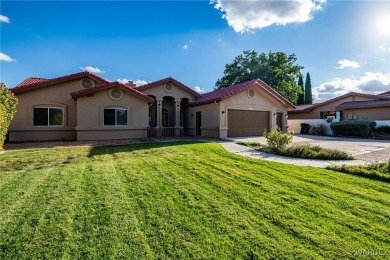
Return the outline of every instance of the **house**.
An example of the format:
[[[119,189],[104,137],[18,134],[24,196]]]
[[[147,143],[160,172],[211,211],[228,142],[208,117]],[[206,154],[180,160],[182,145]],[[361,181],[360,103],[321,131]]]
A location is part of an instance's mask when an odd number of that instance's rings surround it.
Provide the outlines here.
[[[312,105],[306,105],[296,106],[296,109],[292,109],[288,111],[289,120],[302,119],[325,119],[330,118],[338,120],[390,120],[390,91],[376,95],[351,92],[346,94],[326,101],[324,102]]]
[[[131,82],[124,84],[108,81],[89,72],[81,72],[65,76],[51,79],[39,78],[29,78],[11,90],[19,98],[18,110],[10,125],[9,132],[9,141],[70,140],[91,140],[145,138],[149,136],[167,136],[196,135],[205,137],[224,138],[234,136],[243,136],[262,135],[264,129],[272,129],[278,126],[283,129],[287,129],[287,109],[295,109],[293,105],[261,80],[257,79],[219,90],[203,94],[198,93],[180,82],[170,77],[137,87]]]

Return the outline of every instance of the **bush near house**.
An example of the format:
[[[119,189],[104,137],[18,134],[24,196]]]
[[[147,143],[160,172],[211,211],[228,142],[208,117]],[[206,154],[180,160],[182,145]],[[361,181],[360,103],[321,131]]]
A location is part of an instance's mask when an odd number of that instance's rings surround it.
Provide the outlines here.
[[[376,123],[375,121],[363,120],[345,120],[347,121],[343,121],[332,123],[330,126],[335,136],[350,136],[365,137],[369,137],[373,131],[375,127]]]
[[[390,136],[390,126],[384,125],[386,126],[380,126],[376,128],[375,129],[376,132],[380,132],[382,133],[389,134]]]
[[[8,89],[4,83],[0,83],[0,137],[0,150],[4,149],[3,148],[4,141],[8,130],[8,128],[13,117],[16,112],[17,102],[18,102],[16,96],[14,96],[12,92]]]
[[[325,125],[323,124],[317,124],[319,125],[314,125],[310,127],[309,132],[310,135],[325,135]]]

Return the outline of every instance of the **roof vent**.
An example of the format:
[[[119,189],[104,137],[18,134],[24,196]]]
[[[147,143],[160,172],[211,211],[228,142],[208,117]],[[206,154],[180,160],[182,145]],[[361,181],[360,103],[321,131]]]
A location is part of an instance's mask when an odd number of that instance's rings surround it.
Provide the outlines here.
[[[95,86],[95,82],[92,80],[88,78],[86,79],[81,79],[80,81],[80,85],[81,87],[86,89],[89,88],[90,88]]]
[[[173,84],[169,82],[167,83],[165,83],[164,88],[165,91],[168,92],[172,92],[174,88]]]

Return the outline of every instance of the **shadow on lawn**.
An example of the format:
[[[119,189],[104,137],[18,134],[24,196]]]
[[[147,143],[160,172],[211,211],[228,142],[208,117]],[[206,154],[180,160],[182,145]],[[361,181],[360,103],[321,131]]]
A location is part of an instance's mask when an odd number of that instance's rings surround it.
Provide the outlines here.
[[[136,143],[124,145],[109,146],[91,147],[91,148],[89,152],[88,157],[90,157],[102,155],[119,153],[126,152],[131,152],[135,151],[151,149],[165,147],[169,147],[181,145],[199,144],[203,144],[209,142],[207,141],[182,141],[162,142],[152,141],[150,142],[146,142]]]

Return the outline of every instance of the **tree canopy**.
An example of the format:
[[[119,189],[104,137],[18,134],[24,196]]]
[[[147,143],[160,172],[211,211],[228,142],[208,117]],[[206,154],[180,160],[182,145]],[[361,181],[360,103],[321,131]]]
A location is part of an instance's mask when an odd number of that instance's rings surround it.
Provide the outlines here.
[[[12,92],[6,87],[4,83],[0,83],[0,150],[3,150],[2,149],[6,134],[8,130],[9,125],[13,117],[16,112],[17,103],[18,103],[16,96],[14,96]]]
[[[224,88],[250,80],[258,78],[262,80],[291,102],[296,103],[298,95],[298,90],[296,80],[301,74],[300,70],[304,68],[297,64],[295,54],[288,55],[282,52],[269,52],[268,54],[262,53],[259,54],[255,51],[247,50],[235,58],[233,62],[225,65],[224,76],[216,81],[216,89]]]

